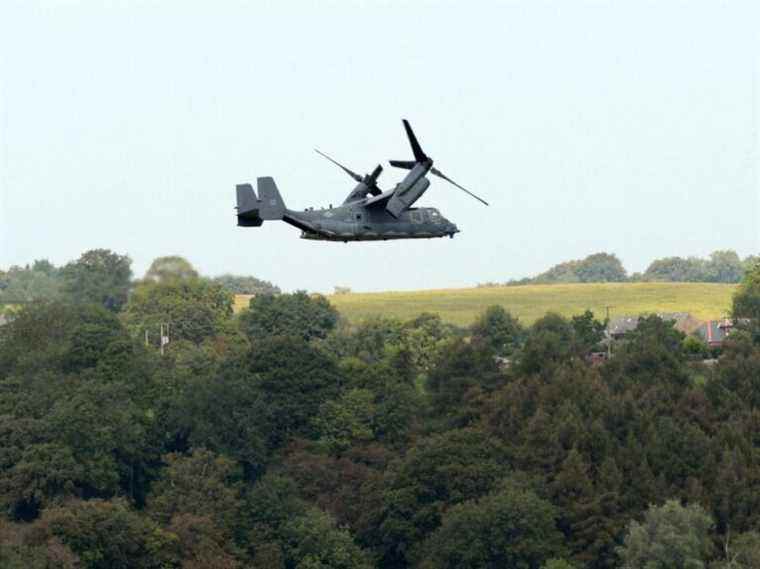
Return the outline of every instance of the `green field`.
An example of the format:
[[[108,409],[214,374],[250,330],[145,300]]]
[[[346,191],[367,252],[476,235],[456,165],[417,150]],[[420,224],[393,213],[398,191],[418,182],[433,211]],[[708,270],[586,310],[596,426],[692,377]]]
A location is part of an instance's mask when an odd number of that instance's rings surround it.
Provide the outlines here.
[[[611,317],[657,312],[688,312],[700,320],[723,317],[730,308],[734,285],[694,283],[606,283],[601,284],[533,285],[505,287],[430,290],[406,292],[354,293],[328,296],[329,300],[349,321],[356,322],[374,316],[389,316],[407,320],[422,312],[438,313],[445,321],[460,325],[468,325],[489,305],[501,305],[528,325],[549,311],[555,311],[567,317],[590,309],[598,316],[603,318],[608,305]]]

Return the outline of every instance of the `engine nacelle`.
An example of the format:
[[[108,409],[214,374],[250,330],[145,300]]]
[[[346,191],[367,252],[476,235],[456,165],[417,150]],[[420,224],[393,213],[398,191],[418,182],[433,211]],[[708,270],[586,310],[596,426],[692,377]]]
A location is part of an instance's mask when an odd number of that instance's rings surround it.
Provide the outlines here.
[[[412,186],[405,190],[401,188],[397,190],[387,204],[386,209],[390,214],[397,218],[401,213],[415,203],[424,193],[430,185],[430,181],[423,176],[416,181]]]

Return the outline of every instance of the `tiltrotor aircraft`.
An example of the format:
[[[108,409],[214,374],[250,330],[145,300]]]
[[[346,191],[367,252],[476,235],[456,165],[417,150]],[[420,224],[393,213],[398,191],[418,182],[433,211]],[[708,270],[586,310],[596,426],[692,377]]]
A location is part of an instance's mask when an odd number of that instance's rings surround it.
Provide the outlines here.
[[[302,230],[301,238],[344,242],[453,236],[460,231],[457,226],[445,218],[434,208],[417,208],[411,207],[428,189],[430,182],[425,176],[430,173],[447,181],[487,205],[485,201],[453,181],[433,167],[433,160],[424,153],[407,120],[402,121],[414,155],[414,161],[390,161],[391,166],[408,170],[408,174],[392,190],[382,191],[377,185],[377,180],[382,171],[382,166],[378,165],[371,174],[360,176],[321,152],[317,152],[341,168],[358,183],[340,206],[299,211],[287,209],[272,177],[261,177],[257,179],[258,198],[250,184],[237,185],[237,212],[238,226],[249,227],[258,227],[266,220],[281,220]]]

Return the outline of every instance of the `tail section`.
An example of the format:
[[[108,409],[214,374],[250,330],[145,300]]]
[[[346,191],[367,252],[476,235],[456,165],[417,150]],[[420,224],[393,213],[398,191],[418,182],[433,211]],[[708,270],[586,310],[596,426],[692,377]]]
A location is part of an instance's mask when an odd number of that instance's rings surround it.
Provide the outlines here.
[[[272,177],[262,177],[257,179],[258,198],[250,184],[240,184],[236,186],[237,200],[237,210],[238,226],[255,227],[261,226],[264,220],[281,220],[285,213],[285,204]]]

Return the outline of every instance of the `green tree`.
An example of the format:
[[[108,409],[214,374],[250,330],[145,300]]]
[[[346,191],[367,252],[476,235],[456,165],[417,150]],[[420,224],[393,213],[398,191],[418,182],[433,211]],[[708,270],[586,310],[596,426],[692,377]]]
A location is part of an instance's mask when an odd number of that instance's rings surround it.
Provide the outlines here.
[[[580,278],[578,277],[577,270],[582,261],[578,260],[571,260],[556,265],[532,279],[528,279],[528,283],[532,282],[537,283],[568,283],[579,282]]]
[[[333,454],[341,454],[356,445],[368,442],[374,439],[373,423],[375,412],[375,394],[367,389],[351,389],[342,394],[337,400],[331,400],[322,404],[318,414],[314,420],[314,424],[319,434],[319,444]]]
[[[358,358],[368,363],[376,363],[385,359],[390,351],[406,346],[405,338],[408,331],[401,320],[382,316],[368,318],[356,325],[348,325],[344,324],[332,331],[321,344],[324,349],[339,358],[353,357]]]
[[[760,263],[760,255],[748,255],[742,262],[742,275],[751,270]]]
[[[235,547],[228,534],[217,527],[210,518],[188,514],[177,514],[172,519],[170,524],[165,528],[172,536],[176,536],[176,544],[177,556],[181,558],[181,569],[237,569],[243,566],[237,557],[242,557]],[[168,566],[175,566],[180,564],[175,563]]]
[[[324,338],[337,325],[338,313],[322,295],[311,296],[302,290],[292,294],[272,295],[259,295],[251,298],[249,309],[240,316],[241,327],[251,340],[257,341],[272,336],[293,336],[307,341],[317,338]]]
[[[246,544],[255,567],[275,567],[280,566],[309,569],[346,568],[354,567],[365,568],[371,567],[368,556],[356,545],[348,531],[338,528],[331,516],[307,505],[298,495],[298,489],[291,479],[278,475],[267,474],[256,484],[246,497],[243,509],[243,524],[246,530]]]
[[[13,320],[0,330],[0,378],[13,374],[27,376],[43,370],[52,370],[62,373],[76,373],[97,366],[99,362],[114,352],[125,342],[129,343],[129,337],[117,317],[103,308],[93,305],[75,305],[58,302],[42,302],[28,305],[15,316]]]
[[[407,441],[415,424],[420,421],[422,412],[425,408],[425,400],[416,387],[414,374],[410,372],[407,359],[408,352],[400,350],[389,354],[384,360],[376,363],[368,363],[357,358],[346,358],[341,362],[340,367],[343,376],[347,378],[352,389],[372,392],[372,405],[371,428],[377,440],[390,445],[401,445]]]
[[[255,555],[257,550],[269,544],[279,544],[283,542],[282,528],[288,521],[304,514],[308,508],[307,504],[300,498],[298,486],[289,478],[275,473],[267,473],[257,481],[244,496],[241,512],[240,529],[246,534],[247,546],[251,555]]]
[[[315,348],[300,339],[283,337],[276,337],[256,343],[245,362],[248,372],[253,376],[266,406],[265,416],[268,427],[268,440],[271,448],[279,447],[293,436],[312,437],[316,435],[312,420],[323,403],[336,398],[345,384],[345,380],[334,362]]]
[[[576,569],[573,565],[566,560],[553,558],[548,560],[542,567],[541,569]]]
[[[581,261],[575,271],[580,282],[623,282],[627,280],[627,274],[621,262],[616,255],[602,252],[590,255]]]
[[[51,301],[61,298],[61,278],[58,270],[48,260],[37,260],[30,266],[23,267],[13,266],[6,272],[0,271],[0,300],[7,302],[41,300]]]
[[[740,285],[734,295],[732,306],[732,317],[739,319],[747,319],[746,323],[741,323],[741,326],[749,330],[752,334],[753,338],[756,343],[760,340],[760,263],[754,265],[752,268],[746,271]]]
[[[466,398],[483,392],[490,393],[503,384],[504,376],[499,369],[497,362],[490,349],[478,344],[455,340],[443,351],[440,359],[430,372],[427,382],[427,388],[434,414],[447,424],[455,426],[464,426],[472,420],[476,410],[466,403]]]
[[[574,328],[565,318],[555,313],[548,313],[543,317],[537,320],[531,328],[519,357],[518,368],[524,374],[548,373],[554,370],[558,364],[568,361],[576,355],[577,349]]]
[[[740,281],[744,272],[744,268],[740,259],[736,252],[731,250],[719,250],[710,254],[707,270],[709,282],[728,283],[736,283]]]
[[[148,434],[152,420],[147,408],[155,392],[151,379],[149,359],[143,349],[131,341],[117,318],[105,309],[94,305],[44,304],[30,305],[0,331],[0,375],[0,422],[3,432],[0,454],[0,502],[12,516],[24,519],[36,518],[40,508],[72,496],[92,496],[109,497],[120,492],[139,502],[144,493],[147,464],[155,459]]]
[[[750,531],[739,535],[734,538],[728,536],[724,545],[724,558],[710,565],[710,569],[752,569],[760,567],[760,534],[755,531]]]
[[[478,500],[466,502],[452,507],[445,515],[440,526],[426,541],[423,547],[423,560],[420,566],[426,569],[476,569],[508,567],[518,569],[537,569],[550,558],[561,557],[564,551],[561,534],[556,527],[557,512],[551,504],[530,491],[508,482],[500,489]]]
[[[438,359],[447,344],[456,334],[454,327],[443,322],[439,314],[423,313],[415,318],[404,323],[403,327],[402,336],[399,341],[409,352],[414,366],[418,373],[427,373]]]
[[[460,429],[421,439],[387,472],[380,491],[381,501],[376,510],[367,513],[366,521],[367,525],[365,540],[374,545],[380,557],[380,565],[389,567],[404,566],[405,562],[413,560],[414,550],[429,534],[440,526],[443,513],[452,505],[478,498],[490,492],[509,471],[508,456],[503,445],[497,440],[480,431],[472,429]]]
[[[302,515],[286,522],[282,528],[283,542],[283,549],[286,565],[303,569],[370,569],[372,564],[368,555],[357,546],[347,529],[338,528],[330,515],[311,507]]]
[[[56,536],[42,535],[33,524],[12,524],[7,522],[0,517],[0,566],[4,569],[78,569],[82,568],[81,561],[68,546],[64,545]]]
[[[178,515],[189,514],[198,518],[207,518],[230,539],[233,526],[240,507],[239,498],[239,489],[236,480],[240,476],[233,461],[204,449],[194,449],[191,454],[185,456],[174,453],[168,454],[163,457],[166,467],[162,470],[158,481],[154,482],[147,500],[147,509],[164,526],[174,517]]]
[[[264,470],[271,451],[281,448],[294,437],[316,438],[318,433],[313,420],[324,403],[339,396],[345,381],[335,363],[327,356],[302,340],[288,337],[274,337],[257,343],[248,353],[226,360],[213,380],[202,378],[191,382],[185,396],[186,402],[181,405],[186,411],[186,426],[192,446],[203,447],[239,459],[246,470],[246,476],[253,479]]]
[[[187,279],[195,279],[199,277],[198,273],[191,263],[182,257],[178,256],[163,256],[155,259],[151,264],[144,277],[144,281],[149,282],[169,282]]]
[[[736,252],[731,250],[717,250],[710,254],[709,259],[673,257],[658,259],[652,262],[643,275],[643,280],[686,282],[702,282],[735,283],[740,281],[747,266],[740,259]]]
[[[63,280],[63,293],[66,298],[78,303],[86,303],[99,304],[113,311],[118,311],[126,304],[132,276],[131,259],[125,255],[119,255],[107,249],[94,249],[83,253],[77,261],[70,262],[61,269],[61,273]]]
[[[724,344],[720,361],[717,372],[705,388],[706,392],[717,409],[721,408],[728,415],[738,413],[742,407],[760,408],[760,349],[747,333],[732,333]]]
[[[713,524],[709,515],[698,505],[683,506],[677,501],[671,500],[660,506],[652,506],[645,512],[643,522],[631,521],[623,544],[618,550],[624,569],[699,569],[705,567],[712,550],[709,532]]]
[[[176,558],[175,549],[176,537],[158,527],[154,522],[127,507],[122,501],[110,501],[91,500],[82,502],[72,502],[62,506],[48,509],[37,523],[39,531],[58,538],[80,558],[83,569],[160,569],[172,565]]]
[[[627,280],[627,274],[619,259],[613,254],[599,252],[588,256],[581,260],[573,260],[561,263],[552,267],[548,270],[532,279],[527,279],[521,282],[526,285],[528,282],[541,283],[604,282],[622,282]]]
[[[225,274],[213,278],[213,280],[221,285],[226,290],[232,294],[269,295],[275,295],[281,292],[279,288],[268,281],[262,280],[252,276],[242,276],[229,274]]]
[[[523,338],[524,331],[518,319],[514,317],[501,306],[496,305],[488,307],[479,317],[471,327],[472,341],[486,346],[495,354],[499,356],[509,356],[513,354]]]
[[[171,341],[187,340],[199,345],[203,340],[219,335],[225,328],[225,321],[232,316],[232,297],[219,285],[205,279],[184,278],[140,284],[134,290],[123,315],[124,322],[134,336],[142,339],[147,331],[150,341],[157,345],[160,340],[160,328],[162,324]]]
[[[685,334],[673,328],[673,322],[664,320],[654,315],[639,318],[637,329],[626,335],[624,343],[617,348],[616,355],[604,369],[605,374],[612,385],[619,390],[630,388],[635,391],[644,391],[653,387],[667,391],[679,393],[690,385],[690,379],[685,367],[686,355],[683,344]]]
[[[559,506],[559,526],[564,533],[574,561],[585,567],[600,566],[610,566],[612,561],[612,550],[618,529],[615,518],[609,510],[609,498],[602,489],[596,488],[591,479],[589,466],[577,449],[573,448],[567,456],[551,486],[552,502]]]
[[[318,446],[303,442],[292,444],[285,455],[282,472],[296,483],[301,496],[310,503],[334,516],[339,527],[347,527],[357,533],[366,529],[364,522],[368,513],[379,498],[379,483],[382,478],[382,469],[393,454],[383,447],[376,445],[351,448],[344,456],[325,455]]]
[[[581,315],[576,315],[572,317],[571,322],[575,335],[575,340],[579,354],[585,354],[598,347],[599,343],[603,340],[605,333],[606,323],[595,319],[593,311],[587,310]]]

